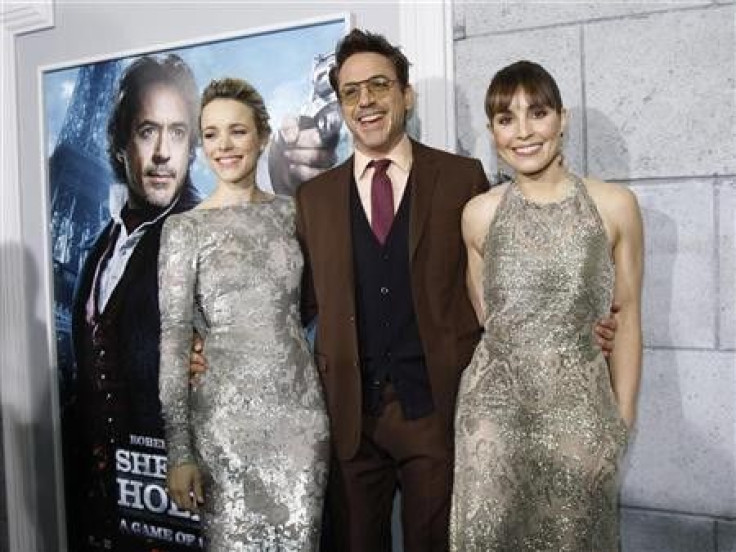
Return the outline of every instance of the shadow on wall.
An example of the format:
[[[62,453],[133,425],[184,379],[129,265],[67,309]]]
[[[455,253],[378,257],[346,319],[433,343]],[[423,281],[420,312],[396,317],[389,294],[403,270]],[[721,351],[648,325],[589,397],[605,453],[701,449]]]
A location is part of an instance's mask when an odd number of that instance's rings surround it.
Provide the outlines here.
[[[637,426],[630,441],[622,473],[622,506],[662,508],[653,501],[653,487],[659,487],[669,475],[657,473],[656,467],[662,459],[673,458],[678,446],[678,434],[685,426],[676,354],[675,350],[658,351],[667,356],[662,365],[668,368],[658,374],[647,369],[646,346],[642,372],[642,385],[639,398]],[[674,254],[677,250],[678,236],[676,223],[666,214],[646,206],[646,201],[640,201],[645,233],[645,271],[643,291],[642,320],[645,345],[647,341],[647,327],[660,321],[668,321],[672,307]],[[652,268],[653,258],[668,261]],[[655,309],[649,308],[653,296],[659,297]],[[668,331],[667,344],[671,342]],[[660,255],[665,251],[673,254]]]
[[[584,132],[583,157],[588,175],[602,180],[625,183],[630,179],[630,153],[626,138],[615,124],[602,112],[594,108],[586,109],[585,114],[578,108],[572,108],[571,113],[571,120],[580,119],[585,126]]]
[[[678,513],[713,514],[708,508],[712,499],[704,489],[714,480],[711,469],[718,469],[718,488],[735,489],[736,481],[732,460],[726,451],[734,449],[734,443],[718,449],[714,440],[703,433],[703,426],[687,420],[685,401],[690,418],[707,415],[707,405],[714,397],[691,395],[712,385],[689,389],[685,378],[693,371],[681,366],[682,358],[671,335],[669,322],[673,308],[688,308],[675,302],[673,276],[680,246],[677,221],[657,202],[656,183],[633,188],[641,204],[645,234],[645,273],[643,295],[643,326],[646,346],[637,428],[629,442],[629,448],[622,467],[622,507],[627,510],[622,519],[622,542],[624,552],[711,550],[713,545],[712,522],[676,517]],[[630,158],[626,139],[603,113],[592,108],[586,112],[586,164],[592,177],[628,184]],[[733,402],[725,398],[716,402],[733,405],[726,418],[734,420]],[[706,379],[710,368],[703,366],[703,374]],[[581,116],[580,110],[573,110],[573,117]],[[672,515],[660,513],[670,510]],[[729,515],[722,511],[716,515]],[[733,386],[723,392],[729,393]]]
[[[12,465],[20,467],[26,476],[24,484],[25,494],[22,498],[23,504],[8,504],[8,508],[22,509],[17,515],[26,518],[29,526],[37,536],[37,552],[54,552],[60,549],[57,536],[58,519],[56,505],[56,489],[52,402],[50,385],[48,335],[48,328],[36,315],[36,300],[41,294],[39,269],[30,252],[18,244],[2,244],[0,254],[4,261],[23,266],[26,288],[24,309],[26,314],[27,350],[21,351],[18,359],[3,368],[2,385],[13,385],[24,377],[16,371],[26,371],[30,391],[29,404],[20,399],[26,396],[22,389],[9,389],[5,396],[10,399],[2,406],[6,436],[10,441],[10,447],[4,451],[6,462],[12,457]],[[8,331],[9,338],[17,343],[24,328],[11,326]],[[26,457],[28,450],[34,451],[35,457]],[[6,479],[12,475],[6,474]]]
[[[478,134],[470,123],[461,127],[459,125],[460,121],[471,121],[471,114],[475,113],[482,118],[481,127],[486,129],[487,121],[483,105],[471,106],[468,98],[463,88],[455,86],[455,95],[456,152],[460,155],[479,158],[483,164],[487,176],[492,186],[503,182],[503,177],[499,171],[503,171],[508,176],[512,171],[499,160],[492,142],[492,138],[488,130]]]
[[[667,213],[645,204],[643,210],[647,234],[646,242],[649,270],[646,278],[644,324],[659,324],[655,345],[665,347],[649,351],[648,357],[657,361],[649,372],[645,363],[640,414],[639,434],[629,457],[630,473],[624,483],[623,504],[630,506],[705,515],[732,516],[736,503],[730,504],[731,511],[722,511],[719,504],[728,490],[736,488],[733,454],[733,434],[724,427],[706,427],[704,422],[718,422],[713,416],[721,405],[729,405],[723,415],[728,420],[734,421],[734,407],[731,395],[733,384],[719,390],[714,366],[682,366],[682,356],[689,353],[677,351],[678,345],[671,336],[667,322],[673,309],[686,307],[673,302],[673,267],[679,247],[676,222]],[[712,523],[703,519],[701,524],[684,519],[652,525],[650,519],[630,513],[632,531],[626,538],[639,546],[630,550],[644,550],[642,539],[644,534],[661,549],[674,537],[670,534],[675,528],[682,542],[693,543],[692,549],[706,550],[703,524]],[[699,385],[688,385],[688,375],[694,383],[694,376],[700,380]],[[730,435],[730,443],[722,443],[723,434]],[[683,544],[671,550],[685,550]],[[662,528],[658,534],[653,533],[656,527]]]
[[[662,462],[668,463],[673,468],[672,461],[680,456],[681,435],[686,429],[676,351],[666,350],[656,352],[667,357],[660,366],[665,366],[665,370],[647,370],[647,361],[652,355],[645,355],[636,430],[630,436],[628,449],[621,466],[621,506],[624,511],[621,520],[622,552],[640,552],[652,550],[671,550],[662,546],[667,542],[668,531],[650,523],[646,509],[663,509],[669,501],[663,495],[663,491],[676,488],[681,482],[676,479],[677,469],[661,470]],[[673,298],[673,274],[675,257],[678,247],[677,225],[671,217],[653,207],[658,203],[640,192],[640,201],[645,227],[645,271],[642,312],[645,344],[649,326],[669,321]],[[589,176],[626,185],[630,177],[630,156],[626,138],[604,113],[596,109],[581,110],[573,107],[570,111],[570,120],[583,120],[583,163]],[[672,343],[668,335],[665,343]]]
[[[476,137],[469,126],[466,128],[456,128],[456,150],[458,154],[466,156],[472,157],[475,150]],[[455,86],[455,116],[456,126],[458,126],[458,121],[470,121],[470,114],[474,111],[470,109],[468,98],[462,87]]]

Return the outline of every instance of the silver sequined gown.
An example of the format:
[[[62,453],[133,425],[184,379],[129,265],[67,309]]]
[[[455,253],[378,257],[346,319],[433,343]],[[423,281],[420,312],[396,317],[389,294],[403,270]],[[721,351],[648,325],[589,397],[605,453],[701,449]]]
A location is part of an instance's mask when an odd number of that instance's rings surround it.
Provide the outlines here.
[[[209,210],[195,210],[169,217],[163,230],[159,260],[160,303],[162,320],[160,387],[170,466],[196,461],[205,477],[205,503],[201,514],[208,550],[220,552],[305,552],[317,550],[329,453],[328,422],[320,383],[301,327],[298,307],[303,260],[295,234],[295,209],[293,199],[277,196],[270,201]],[[194,325],[205,335],[205,351],[210,368],[193,391],[188,384],[188,359]]]
[[[569,194],[559,202],[541,205],[527,200],[513,182],[499,204],[484,247],[484,298],[487,315],[484,334],[461,381],[456,417],[456,456],[451,523],[451,551],[456,552],[613,552],[618,551],[617,485],[618,461],[626,445],[627,431],[615,402],[606,362],[594,342],[592,323],[610,310],[614,273],[603,222],[583,183],[577,179]]]

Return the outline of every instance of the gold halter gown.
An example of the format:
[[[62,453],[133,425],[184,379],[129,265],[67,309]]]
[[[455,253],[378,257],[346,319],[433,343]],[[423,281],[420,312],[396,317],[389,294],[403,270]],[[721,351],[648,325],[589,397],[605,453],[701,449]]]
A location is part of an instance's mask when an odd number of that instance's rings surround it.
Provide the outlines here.
[[[618,551],[617,476],[619,460],[626,446],[627,432],[613,395],[609,370],[591,332],[594,321],[607,313],[611,305],[614,271],[607,238],[600,215],[581,181],[576,178],[567,196],[556,203],[540,204],[527,200],[515,183],[511,183],[498,208],[484,246],[484,298],[486,309],[485,333],[461,382],[456,417],[456,457],[451,525],[451,550],[455,552],[612,552]]]

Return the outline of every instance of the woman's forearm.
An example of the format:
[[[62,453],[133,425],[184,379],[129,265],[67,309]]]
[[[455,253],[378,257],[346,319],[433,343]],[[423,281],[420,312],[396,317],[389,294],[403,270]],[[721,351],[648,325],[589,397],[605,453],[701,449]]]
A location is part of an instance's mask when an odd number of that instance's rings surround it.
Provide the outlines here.
[[[640,386],[642,361],[642,338],[640,316],[635,312],[633,307],[623,305],[619,316],[619,328],[610,362],[611,378],[613,390],[622,416],[630,428],[633,424],[636,416],[637,399]]]

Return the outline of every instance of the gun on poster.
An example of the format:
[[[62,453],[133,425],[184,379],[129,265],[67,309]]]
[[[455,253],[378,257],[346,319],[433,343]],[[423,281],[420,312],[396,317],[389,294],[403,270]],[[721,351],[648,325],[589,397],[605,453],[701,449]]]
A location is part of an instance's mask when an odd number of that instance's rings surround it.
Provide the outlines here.
[[[273,190],[278,194],[293,195],[300,184],[334,166],[339,158],[344,158],[348,154],[342,142],[347,143],[341,132],[343,122],[337,96],[329,81],[329,72],[335,61],[334,53],[315,54],[312,61],[310,91],[297,116],[288,115],[284,118],[271,143],[268,156],[268,170]]]
[[[299,130],[314,128],[318,130],[323,146],[329,149],[334,149],[339,139],[342,120],[337,96],[329,81],[329,72],[335,61],[334,53],[315,55],[312,66],[312,93],[309,99],[302,109],[298,121]]]

